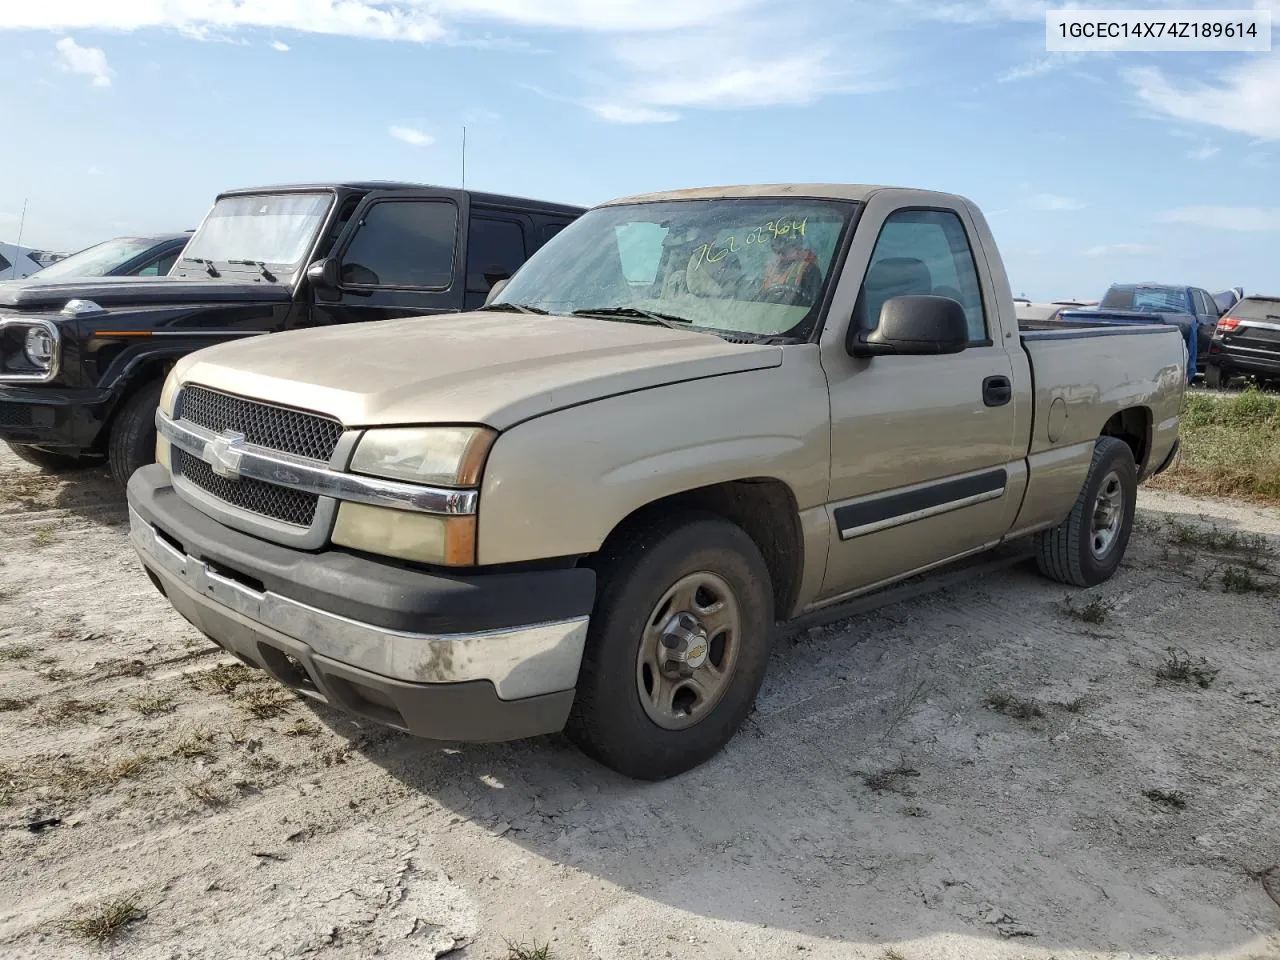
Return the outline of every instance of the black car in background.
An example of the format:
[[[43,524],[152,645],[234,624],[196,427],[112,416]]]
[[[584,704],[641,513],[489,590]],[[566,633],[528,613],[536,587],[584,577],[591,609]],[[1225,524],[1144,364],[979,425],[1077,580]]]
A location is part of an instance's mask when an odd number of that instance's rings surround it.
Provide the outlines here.
[[[55,470],[106,459],[122,486],[134,470],[155,458],[155,413],[164,379],[175,361],[188,353],[229,340],[304,327],[462,311],[481,307],[494,284],[512,275],[534,251],[584,212],[583,208],[515,197],[406,183],[350,182],[240,189],[220,194],[167,276],[110,276],[40,282],[37,277],[0,284],[0,435],[22,459]]]
[[[1251,295],[1239,301],[1218,321],[1208,350],[1205,385],[1215,388],[1224,387],[1233,376],[1254,375],[1262,385],[1280,386],[1280,296]]]
[[[114,238],[89,247],[56,261],[24,278],[27,282],[48,282],[69,279],[114,276],[162,276],[168,274],[192,235],[193,231],[152,236],[128,236]]]

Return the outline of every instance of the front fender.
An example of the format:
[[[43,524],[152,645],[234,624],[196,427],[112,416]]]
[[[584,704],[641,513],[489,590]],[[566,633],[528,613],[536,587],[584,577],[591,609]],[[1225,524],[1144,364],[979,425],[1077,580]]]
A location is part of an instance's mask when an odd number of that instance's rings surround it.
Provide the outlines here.
[[[761,477],[776,479],[790,487],[800,511],[825,504],[829,480],[829,406],[826,382],[818,363],[816,346],[789,346],[780,367],[703,379],[622,395],[558,411],[514,426],[499,437],[488,458],[479,501],[478,562],[484,566],[595,553],[619,523],[641,508],[669,496],[719,483]]]

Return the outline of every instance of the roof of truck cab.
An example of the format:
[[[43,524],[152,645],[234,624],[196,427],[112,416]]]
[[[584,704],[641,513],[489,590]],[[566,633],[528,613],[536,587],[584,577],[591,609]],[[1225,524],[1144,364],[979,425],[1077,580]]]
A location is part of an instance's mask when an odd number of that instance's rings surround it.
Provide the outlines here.
[[[371,180],[367,181],[341,181],[281,184],[237,188],[221,191],[217,197],[240,196],[273,193],[344,189],[353,191],[396,190],[410,191],[429,190],[453,191],[457,188],[421,183]],[[474,203],[520,207],[577,215],[586,211],[585,207],[552,202],[530,198],[468,190],[464,190]]]
[[[814,183],[777,183],[771,184],[729,185],[665,191],[629,196],[609,201],[606,205],[673,200],[732,198],[784,198],[829,199],[851,201],[865,201],[876,192],[888,190],[902,190],[954,200],[956,195],[905,187],[884,185]]]

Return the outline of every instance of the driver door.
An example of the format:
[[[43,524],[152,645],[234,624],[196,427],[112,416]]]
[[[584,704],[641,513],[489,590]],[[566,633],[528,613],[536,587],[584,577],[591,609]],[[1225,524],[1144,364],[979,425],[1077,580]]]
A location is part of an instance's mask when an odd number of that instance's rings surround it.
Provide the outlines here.
[[[852,322],[858,329],[874,329],[883,303],[892,297],[915,294],[945,296],[961,302],[970,325],[970,343],[964,351],[951,355],[850,357],[842,343],[824,339],[823,360],[830,389],[832,458],[829,500],[830,549],[822,596],[832,600],[993,544],[1008,532],[1025,488],[1024,446],[1019,444],[1019,409],[1029,410],[1031,396],[1014,391],[1014,383],[1028,384],[1025,366],[1016,374],[1001,331],[988,271],[977,269],[982,248],[970,239],[976,232],[964,209],[912,208],[889,210],[864,261]],[[857,268],[857,242],[846,269]],[[862,221],[876,222],[870,206]]]
[[[460,252],[466,241],[467,195],[460,191],[373,191],[362,200],[331,255],[338,260],[340,280],[337,289],[312,288],[312,322],[316,324],[362,322],[460,310],[463,301],[464,269]]]

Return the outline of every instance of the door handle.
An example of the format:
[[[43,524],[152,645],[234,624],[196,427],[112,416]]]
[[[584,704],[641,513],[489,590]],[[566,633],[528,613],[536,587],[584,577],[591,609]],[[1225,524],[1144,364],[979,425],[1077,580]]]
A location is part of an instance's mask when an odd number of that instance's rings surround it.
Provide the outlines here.
[[[999,375],[987,377],[983,382],[982,391],[984,404],[989,407],[1001,406],[1009,403],[1012,397],[1012,384],[1008,377]]]

